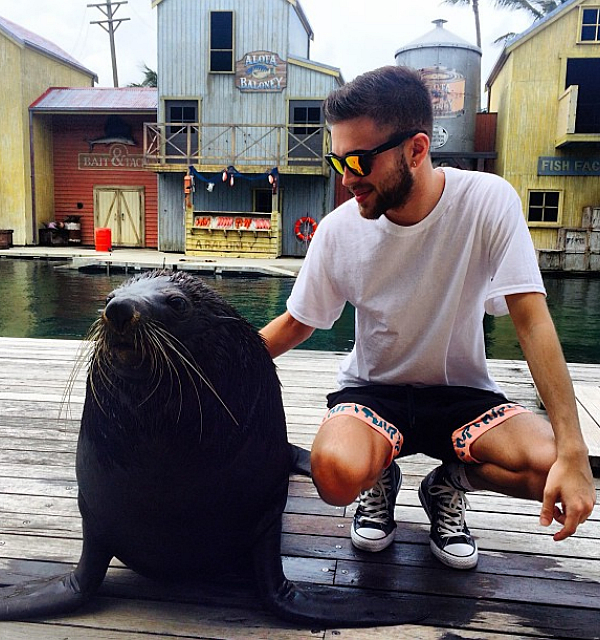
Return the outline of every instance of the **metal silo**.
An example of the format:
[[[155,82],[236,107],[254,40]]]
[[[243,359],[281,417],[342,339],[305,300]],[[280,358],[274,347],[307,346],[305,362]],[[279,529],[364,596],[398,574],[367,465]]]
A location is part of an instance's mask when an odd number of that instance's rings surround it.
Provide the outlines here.
[[[471,44],[444,28],[445,20],[439,19],[432,22],[437,26],[429,32],[396,51],[395,58],[397,66],[407,66],[418,70],[431,91],[434,109],[434,133],[432,141],[432,152],[439,151],[458,153],[470,153],[474,151],[475,119],[480,103],[481,49]]]

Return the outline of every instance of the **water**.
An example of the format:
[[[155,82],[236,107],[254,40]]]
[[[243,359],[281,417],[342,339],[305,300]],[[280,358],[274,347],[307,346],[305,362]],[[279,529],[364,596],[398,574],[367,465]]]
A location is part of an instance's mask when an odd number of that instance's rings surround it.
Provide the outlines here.
[[[0,335],[8,337],[52,338],[82,338],[98,315],[108,293],[132,275],[123,273],[91,274],[57,267],[57,263],[38,260],[0,259]],[[544,279],[548,292],[548,302],[568,362],[600,363],[600,278],[546,275]],[[283,311],[294,280],[289,278],[253,277],[208,277],[204,279],[259,329]],[[488,317],[484,323],[487,353],[489,358],[510,359],[524,359],[509,317],[494,318]],[[354,332],[354,312],[349,306],[331,331],[317,331],[301,348],[335,351],[348,351],[352,348]]]
[[[101,273],[86,273],[66,268],[58,263],[39,260],[0,259],[0,336],[10,337],[79,339],[85,336],[91,324],[98,316],[108,294],[133,274],[115,272],[108,275]],[[205,281],[216,290],[256,327],[260,328],[285,310],[285,304],[294,282],[294,278],[252,277],[221,277],[205,276]],[[309,349],[339,351],[350,351],[353,344],[353,310],[349,308],[331,331],[317,331],[302,347]]]

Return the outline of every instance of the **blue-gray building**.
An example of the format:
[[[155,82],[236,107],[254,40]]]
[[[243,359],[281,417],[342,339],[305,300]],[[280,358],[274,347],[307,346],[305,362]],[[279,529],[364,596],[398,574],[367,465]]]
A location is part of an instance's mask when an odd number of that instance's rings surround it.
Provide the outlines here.
[[[159,250],[184,251],[193,255],[304,255],[313,227],[334,205],[334,180],[322,158],[330,143],[321,108],[322,100],[343,81],[339,70],[310,60],[311,27],[298,0],[264,0],[259,3],[246,0],[155,0],[158,28],[158,122],[145,124],[144,144],[145,162],[159,177]],[[193,180],[193,188],[185,178],[189,175]]]

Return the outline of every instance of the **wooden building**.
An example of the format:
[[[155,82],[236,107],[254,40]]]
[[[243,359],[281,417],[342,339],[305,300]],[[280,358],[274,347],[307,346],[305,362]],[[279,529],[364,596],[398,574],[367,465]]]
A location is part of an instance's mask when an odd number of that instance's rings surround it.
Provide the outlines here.
[[[334,205],[334,182],[322,158],[329,142],[320,104],[330,91],[342,83],[340,70],[310,60],[311,28],[298,0],[265,0],[259,4],[240,0],[153,0],[157,10],[159,99],[158,122],[145,124],[144,151],[147,166],[159,174],[159,250],[182,251],[193,255],[304,256],[315,225]],[[190,193],[184,194],[184,177],[191,176],[194,183],[186,185]]]
[[[157,92],[155,88],[50,88],[31,105],[30,112],[34,130],[32,150],[35,169],[33,184],[35,202],[34,219],[39,229],[53,220],[62,223],[78,218],[75,224],[80,225],[80,243],[94,246],[96,228],[110,229],[112,246],[157,248],[158,242],[157,203],[157,176],[144,166],[142,144],[144,123],[157,117]]]
[[[535,245],[540,251],[541,268],[574,271],[600,271],[600,0],[568,0],[564,4],[508,43],[492,71],[487,83],[490,112],[497,112],[497,172],[511,182],[520,194]]]
[[[13,243],[22,245],[34,243],[38,235],[33,213],[34,208],[31,175],[35,170],[30,161],[30,141],[31,127],[28,106],[50,86],[92,86],[97,79],[96,75],[52,43],[5,19],[0,16],[0,58],[2,65],[0,76],[0,124],[2,131],[0,142],[2,169],[0,173],[0,228],[13,230]],[[39,162],[51,162],[51,151],[48,147],[38,157]],[[47,182],[41,184],[38,193],[51,192],[52,185]],[[43,135],[43,131],[38,131],[38,135]]]

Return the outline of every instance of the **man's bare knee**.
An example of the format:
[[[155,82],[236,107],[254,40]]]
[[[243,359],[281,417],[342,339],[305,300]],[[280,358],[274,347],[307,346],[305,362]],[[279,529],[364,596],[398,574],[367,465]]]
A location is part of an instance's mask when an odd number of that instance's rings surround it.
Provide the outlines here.
[[[323,423],[314,440],[311,455],[311,465],[313,480],[321,496],[326,502],[338,506],[349,505],[361,491],[372,488],[377,481],[390,454],[391,444],[378,433],[360,420],[347,416],[339,416],[328,419]]]
[[[339,506],[345,506],[351,503],[365,487],[374,485],[378,478],[378,474],[372,479],[372,465],[367,461],[361,461],[358,456],[342,456],[339,450],[333,450],[326,447],[321,447],[313,450],[311,457],[311,465],[313,480],[321,496],[327,503]]]

